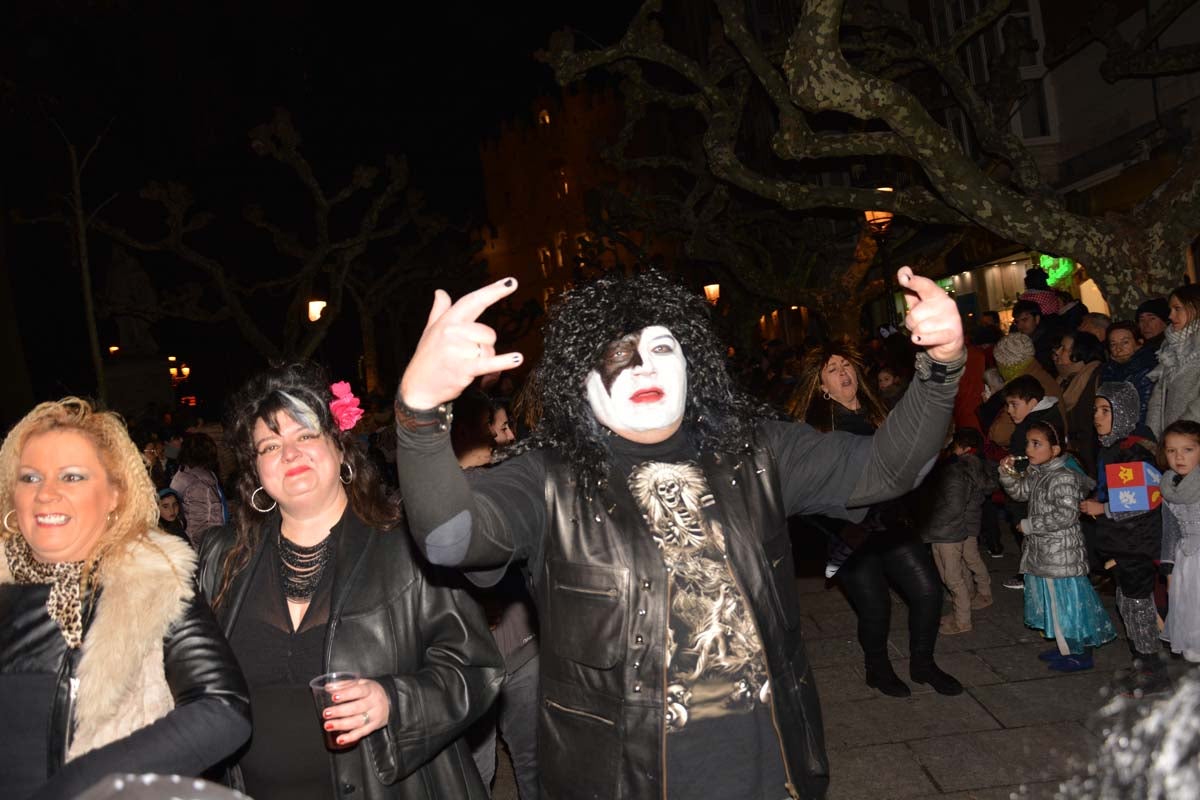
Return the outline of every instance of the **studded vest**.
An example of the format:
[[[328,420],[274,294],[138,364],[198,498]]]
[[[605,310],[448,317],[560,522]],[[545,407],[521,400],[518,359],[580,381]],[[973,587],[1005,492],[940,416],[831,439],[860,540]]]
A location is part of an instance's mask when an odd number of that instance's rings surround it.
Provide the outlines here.
[[[539,761],[545,798],[639,799],[664,797],[666,656],[670,575],[622,476],[613,476],[604,492],[576,485],[563,462],[550,454],[547,464],[548,531],[539,573],[532,575],[542,631]],[[729,564],[759,633],[770,676],[772,714],[790,780],[787,791],[796,797],[823,797],[829,781],[819,704],[800,630],[800,610],[789,537],[774,459],[765,448],[737,454],[702,453],[701,464],[717,504],[710,510],[723,527]]]

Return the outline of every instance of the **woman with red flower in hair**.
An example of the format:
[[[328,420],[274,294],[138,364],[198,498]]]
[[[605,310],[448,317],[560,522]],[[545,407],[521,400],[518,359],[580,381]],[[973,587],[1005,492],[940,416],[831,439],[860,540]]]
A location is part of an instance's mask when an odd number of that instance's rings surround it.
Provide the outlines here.
[[[325,798],[357,792],[364,800],[422,798],[486,798],[486,793],[461,734],[492,704],[503,676],[502,663],[477,604],[417,561],[397,506],[388,501],[375,468],[351,430],[364,413],[348,382],[330,384],[317,366],[295,364],[266,371],[250,380],[233,399],[228,429],[239,465],[232,525],[206,534],[201,554],[200,582],[247,678],[254,722],[252,743],[227,773],[227,783],[260,800]],[[332,683],[333,704],[317,717],[310,695],[309,680],[330,672],[353,673]]]

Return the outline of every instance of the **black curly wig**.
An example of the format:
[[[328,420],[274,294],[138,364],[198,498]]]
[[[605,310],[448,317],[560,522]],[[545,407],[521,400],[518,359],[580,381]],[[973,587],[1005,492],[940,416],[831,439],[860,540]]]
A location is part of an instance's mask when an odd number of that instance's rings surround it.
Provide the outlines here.
[[[571,290],[551,312],[545,332],[544,354],[536,373],[540,418],[531,436],[513,450],[553,447],[566,456],[578,480],[603,480],[609,456],[608,431],[595,419],[584,388],[588,374],[600,365],[605,346],[618,338],[656,324],[668,328],[680,344],[687,363],[687,395],[683,424],[699,449],[730,452],[745,449],[753,438],[755,419],[775,415],[738,389],[725,368],[725,348],[715,335],[709,317],[709,306],[700,295],[670,281],[663,273],[652,270],[632,277],[606,276]]]

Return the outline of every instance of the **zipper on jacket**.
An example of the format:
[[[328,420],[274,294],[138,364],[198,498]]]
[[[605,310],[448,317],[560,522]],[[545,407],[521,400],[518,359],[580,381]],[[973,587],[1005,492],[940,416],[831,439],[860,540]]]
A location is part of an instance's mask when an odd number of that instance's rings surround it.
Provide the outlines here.
[[[565,706],[547,698],[543,701],[546,707],[552,709],[571,715],[585,718],[602,723],[611,727],[615,726],[615,722],[604,717],[585,711]]]
[[[776,714],[775,695],[777,686],[770,667],[765,643],[752,611],[752,606],[748,599],[734,565],[726,552],[726,565],[740,594],[743,605],[749,615],[750,621],[758,637],[762,653],[763,662],[767,673],[770,690],[769,695],[769,707],[772,724],[775,732],[787,781],[785,787],[790,797],[799,799],[799,795],[792,777]],[[726,547],[728,548],[730,540],[726,537]],[[768,576],[768,580],[774,580],[773,576]]]
[[[668,710],[669,666],[669,642],[671,603],[671,594],[674,578],[674,567],[668,567],[666,582],[663,634],[662,667],[662,686],[661,699],[662,711],[660,715],[661,735],[661,746],[660,744],[662,800],[667,800],[667,744],[668,726],[666,714]]]
[[[556,583],[556,588],[566,592],[588,596],[610,598],[615,598],[618,594],[617,588],[598,589],[587,587],[580,587],[560,583]]]

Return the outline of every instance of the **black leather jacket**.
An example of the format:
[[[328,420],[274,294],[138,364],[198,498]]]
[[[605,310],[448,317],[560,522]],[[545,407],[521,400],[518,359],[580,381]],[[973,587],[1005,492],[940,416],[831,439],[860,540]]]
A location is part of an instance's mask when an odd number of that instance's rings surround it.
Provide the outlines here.
[[[547,798],[655,798],[663,796],[664,702],[670,576],[652,537],[627,535],[644,522],[629,493],[613,492],[609,510],[587,501],[564,479],[565,467],[559,464],[546,470],[552,534],[546,537],[543,568],[534,578],[545,643],[541,652],[542,707],[539,711],[539,762]],[[789,535],[774,459],[766,448],[743,454],[703,454],[702,465],[717,502],[708,511],[718,513],[732,570],[760,634],[770,678],[773,722],[785,756],[790,794],[804,798],[824,796],[829,778],[819,703],[800,628],[800,611]],[[570,748],[585,734],[588,746],[585,758]]]
[[[417,562],[409,535],[401,529],[385,532],[373,530],[348,511],[336,545],[335,570],[323,665],[326,671],[350,670],[379,681],[391,700],[390,722],[349,750],[330,755],[332,797],[360,800],[484,800],[487,796],[462,733],[494,702],[504,675],[502,663],[479,607],[462,591],[434,581],[428,567]],[[216,596],[223,558],[234,542],[235,530],[226,526],[209,531],[203,540],[200,569],[201,590],[209,597]],[[236,577],[216,616],[228,636],[235,625],[254,566],[266,548],[259,546],[250,565]],[[234,766],[226,779],[235,788],[240,788],[240,772]]]
[[[588,501],[589,487],[577,486],[562,455],[549,448],[527,452],[489,470],[486,477],[468,487],[452,455],[444,425],[428,424],[397,404],[397,464],[407,510],[418,544],[432,561],[468,570],[482,586],[496,579],[510,563],[524,561],[533,582],[541,629],[541,702],[538,739],[543,799],[636,800],[662,797],[666,757],[664,692],[671,580],[652,536],[640,535],[647,525],[629,491],[608,490]],[[700,462],[716,501],[711,508],[724,532],[731,569],[757,628],[770,674],[773,716],[794,797],[823,798],[829,781],[818,700],[802,637],[787,522],[788,513],[821,513],[861,520],[848,506],[864,507],[912,489],[922,468],[935,456],[949,420],[961,363],[933,367],[934,378],[916,380],[880,431],[872,438],[817,433],[807,426],[765,422],[759,426],[759,441],[741,453],[702,452]],[[609,486],[625,486],[626,475],[610,475]]]
[[[17,602],[16,588],[4,585],[0,594],[0,622],[6,627],[2,652],[20,659],[16,671],[57,675],[52,692],[46,743],[47,773],[51,778],[34,796],[40,800],[74,797],[104,776],[119,771],[167,771],[198,775],[244,742],[250,734],[249,696],[241,671],[205,600],[196,593],[175,615],[162,644],[164,676],[175,708],[155,721],[114,742],[67,762],[66,758],[75,736],[78,669],[85,648],[111,646],[92,637],[97,610],[105,604],[105,589],[96,589],[83,597],[84,646],[70,651],[62,642],[56,623],[39,603],[35,608]],[[88,680],[116,680],[118,676],[98,675],[94,664]],[[140,645],[135,632],[122,644],[126,647]],[[137,631],[137,620],[125,623],[130,630]],[[46,647],[47,641],[59,646]]]

